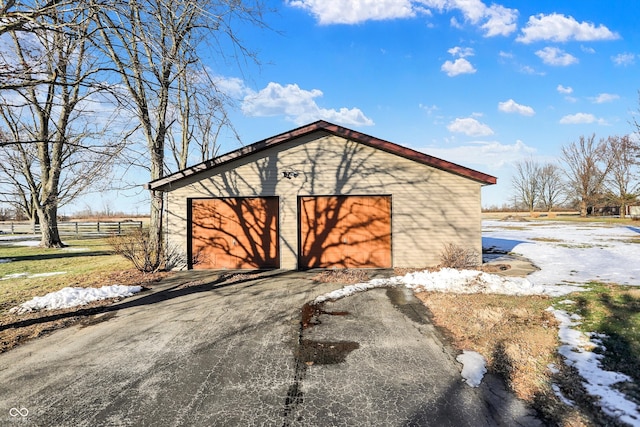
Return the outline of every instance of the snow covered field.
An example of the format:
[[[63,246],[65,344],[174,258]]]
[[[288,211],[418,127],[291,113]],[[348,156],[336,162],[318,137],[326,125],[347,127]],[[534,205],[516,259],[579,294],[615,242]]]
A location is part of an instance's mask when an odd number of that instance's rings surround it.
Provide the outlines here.
[[[640,254],[640,227],[626,226],[616,226],[599,223],[544,222],[540,221],[521,222],[483,221],[483,247],[496,249],[517,253],[531,260],[540,270],[528,276],[528,280],[537,285],[551,285],[563,283],[586,283],[590,281],[598,281],[629,285],[640,286],[640,265],[637,261]]]

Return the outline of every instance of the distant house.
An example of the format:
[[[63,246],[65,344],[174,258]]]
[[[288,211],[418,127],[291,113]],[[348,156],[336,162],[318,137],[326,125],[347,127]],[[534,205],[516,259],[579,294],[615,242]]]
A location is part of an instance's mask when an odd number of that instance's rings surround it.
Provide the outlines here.
[[[444,245],[450,243],[481,251],[481,186],[497,183],[495,177],[377,138],[323,121],[319,121],[255,143],[149,183],[148,188],[165,192],[166,239],[171,246],[182,248],[188,268],[267,269],[424,267],[437,264]]]

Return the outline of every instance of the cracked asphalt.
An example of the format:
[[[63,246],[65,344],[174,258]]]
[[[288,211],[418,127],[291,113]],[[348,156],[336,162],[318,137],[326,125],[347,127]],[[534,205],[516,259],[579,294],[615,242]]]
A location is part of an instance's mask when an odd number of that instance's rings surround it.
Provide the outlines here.
[[[428,320],[424,307],[405,289],[375,289],[318,307],[302,308],[316,296],[332,290],[339,285],[313,283],[310,273],[276,271],[262,274],[257,278],[231,283],[221,281],[215,272],[182,272],[149,291],[111,306],[110,311],[96,316],[88,326],[73,326],[32,341],[0,355],[0,425],[83,426],[356,426],[449,426],[542,425],[533,412],[507,392],[500,381],[488,375],[479,388],[471,388],[462,381],[455,355]]]

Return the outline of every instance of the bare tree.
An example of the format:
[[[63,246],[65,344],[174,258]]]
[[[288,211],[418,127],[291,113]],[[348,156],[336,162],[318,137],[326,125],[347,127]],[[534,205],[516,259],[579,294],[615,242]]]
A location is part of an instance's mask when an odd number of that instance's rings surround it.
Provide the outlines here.
[[[71,29],[78,24],[83,25],[60,17],[76,15],[82,12],[83,6],[83,1],[61,0],[0,0],[0,35],[11,33],[29,33],[40,32],[72,34],[76,30]],[[44,65],[36,61],[37,57],[31,57],[28,63],[22,62],[14,58],[8,59],[4,56],[0,62],[0,89],[22,88],[28,85],[40,85],[45,77],[44,75],[34,75],[34,69]],[[25,44],[24,51],[32,47]],[[4,141],[0,141],[1,146]]]
[[[586,217],[587,213],[587,208],[596,204],[603,195],[604,189],[604,182],[611,168],[611,160],[606,157],[606,140],[601,139],[597,143],[595,134],[589,137],[580,136],[579,140],[573,142],[566,146],[562,147],[561,159],[565,165],[565,171],[568,181],[568,186],[573,194],[578,200],[581,217]]]
[[[0,185],[0,200],[9,204],[28,218],[34,225],[39,224],[39,220],[36,207],[36,200],[23,173],[25,166],[30,167],[30,160],[37,158],[36,144],[26,144],[22,145],[12,144],[0,148]],[[40,193],[40,182],[36,182],[36,194]],[[19,140],[20,136],[17,134],[14,140]]]
[[[100,121],[89,114],[98,94],[93,77],[98,71],[95,60],[89,49],[89,36],[91,29],[87,11],[80,8],[67,9],[50,7],[46,14],[36,17],[38,24],[27,30],[8,30],[2,36],[10,45],[11,58],[23,72],[21,77],[14,78],[12,87],[0,91],[0,125],[8,142],[3,147],[2,158],[8,162],[2,168],[13,174],[9,183],[18,199],[13,202],[23,206],[26,213],[32,216],[34,208],[41,227],[41,247],[63,247],[57,228],[57,212],[61,204],[76,197],[94,183],[109,166],[111,158],[118,153],[118,144],[107,144],[99,138]],[[36,8],[44,7],[45,3],[34,2]],[[24,85],[20,86],[20,78],[24,78]]]
[[[219,150],[217,141],[219,133],[223,128],[234,130],[233,126],[228,117],[227,112],[228,107],[233,106],[233,101],[225,94],[218,90],[216,83],[209,73],[206,67],[201,67],[196,64],[190,64],[185,72],[178,76],[178,82],[175,99],[169,102],[172,112],[171,128],[168,134],[168,148],[178,170],[182,170],[190,164],[202,162],[215,156]]]
[[[189,84],[188,79],[182,78],[191,65],[199,61],[198,48],[205,39],[212,44],[218,42],[231,50],[220,49],[221,57],[231,58],[238,53],[245,58],[254,58],[254,54],[245,47],[234,30],[234,25],[241,20],[264,28],[262,17],[263,9],[262,0],[241,1],[233,0],[200,1],[194,0],[115,0],[107,2],[91,0],[92,8],[100,36],[99,44],[113,63],[119,79],[129,95],[130,106],[138,118],[140,132],[146,142],[150,179],[157,180],[165,175],[167,164],[165,149],[172,131],[171,98],[178,98],[177,91],[180,84]],[[163,196],[162,192],[151,190],[150,234],[150,249],[153,254],[152,264],[158,267],[161,261]],[[191,138],[191,129],[188,121],[183,121],[183,134],[178,145],[180,151],[188,154],[189,148],[183,144]],[[183,108],[191,107],[183,102]]]
[[[626,209],[628,204],[634,202],[637,198],[640,187],[638,172],[638,167],[640,163],[640,144],[634,141],[628,136],[619,137],[615,136],[608,138],[606,142],[606,155],[611,165],[610,172],[606,179],[607,193],[608,199],[620,206],[620,218],[626,217]]]
[[[48,29],[59,28],[54,22],[46,20],[41,20],[42,16],[47,15],[51,13],[55,14],[61,4],[70,4],[70,1],[62,0],[52,0],[45,2],[39,2],[12,0],[0,0],[0,35],[10,31],[15,31],[24,30],[28,28],[32,30],[37,26],[41,26],[46,25]]]
[[[533,212],[538,201],[541,189],[539,183],[541,166],[531,158],[530,159],[518,162],[516,162],[515,167],[516,171],[512,179],[512,185],[518,199],[524,204],[525,204],[530,213]]]
[[[539,199],[542,206],[547,212],[551,212],[553,208],[562,203],[565,198],[565,194],[564,189],[565,185],[562,178],[562,171],[558,165],[552,163],[548,163],[540,168],[539,175]]]

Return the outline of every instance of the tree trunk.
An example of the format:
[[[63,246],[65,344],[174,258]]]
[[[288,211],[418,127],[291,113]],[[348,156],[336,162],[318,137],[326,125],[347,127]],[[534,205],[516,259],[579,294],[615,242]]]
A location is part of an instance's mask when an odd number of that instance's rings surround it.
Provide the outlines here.
[[[40,246],[48,248],[61,248],[67,246],[62,243],[59,234],[57,220],[57,206],[53,205],[46,205],[37,211],[40,222],[41,234],[41,239]]]
[[[162,260],[163,232],[163,192],[151,190],[151,204],[149,230],[150,235],[149,238],[151,263],[154,270],[159,268]]]
[[[620,210],[619,215],[621,219],[625,219],[626,217],[626,207],[627,207],[626,203],[622,203],[620,207]]]
[[[580,207],[580,216],[584,218],[585,217],[587,216],[587,205],[586,201],[582,200],[579,205]]]

